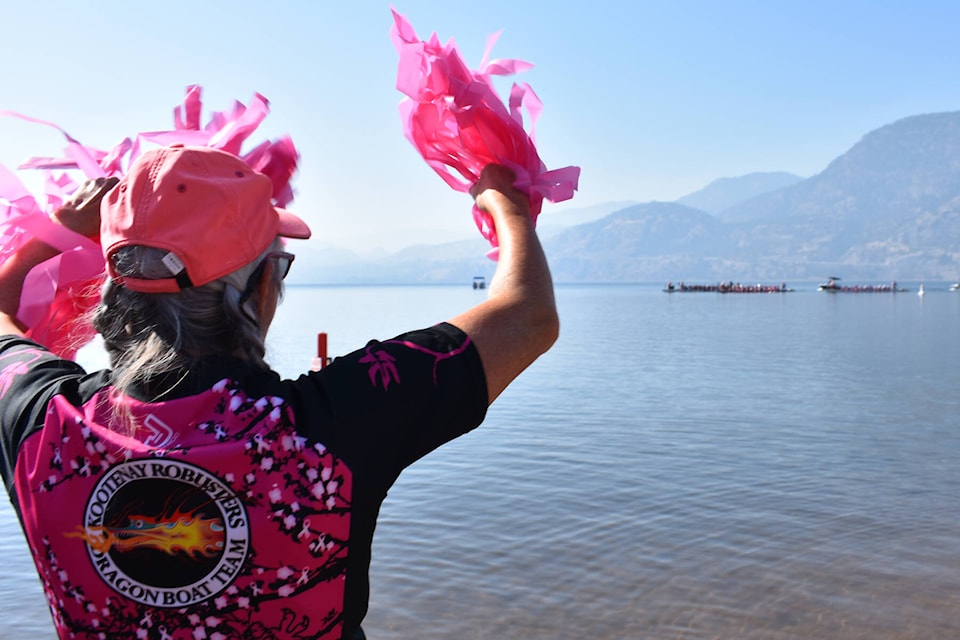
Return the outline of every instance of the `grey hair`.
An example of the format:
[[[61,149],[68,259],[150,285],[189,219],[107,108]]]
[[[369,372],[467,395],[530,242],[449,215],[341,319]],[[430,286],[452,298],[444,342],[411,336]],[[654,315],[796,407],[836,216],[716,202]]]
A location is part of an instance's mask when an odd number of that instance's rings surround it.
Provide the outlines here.
[[[144,293],[133,291],[108,280],[102,291],[101,301],[93,316],[93,326],[101,335],[113,369],[113,392],[124,395],[133,388],[168,374],[192,369],[203,357],[211,355],[230,355],[238,357],[256,369],[268,369],[265,359],[265,331],[255,319],[259,300],[256,291],[241,309],[240,298],[250,276],[268,253],[282,248],[282,242],[278,237],[257,259],[219,279],[199,287],[188,288],[176,293]],[[111,257],[118,275],[150,279],[170,277],[170,272],[162,262],[168,251],[149,247],[133,246],[120,249]],[[279,299],[283,291],[282,279],[275,273],[274,281]]]

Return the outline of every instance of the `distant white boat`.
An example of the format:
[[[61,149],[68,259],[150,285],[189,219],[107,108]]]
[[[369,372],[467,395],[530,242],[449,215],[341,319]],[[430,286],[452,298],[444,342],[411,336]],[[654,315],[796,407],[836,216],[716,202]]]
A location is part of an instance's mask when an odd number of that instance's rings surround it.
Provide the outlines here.
[[[896,280],[889,284],[873,285],[856,285],[842,286],[838,284],[840,277],[830,276],[827,282],[818,284],[818,290],[832,293],[845,292],[852,292],[856,293],[863,292],[904,292],[908,290],[898,286]]]
[[[960,290],[960,282],[959,282],[951,285],[950,289],[951,291],[955,291]]]
[[[924,296],[925,294],[925,292],[924,285],[921,283],[918,290],[918,295],[920,296]]]

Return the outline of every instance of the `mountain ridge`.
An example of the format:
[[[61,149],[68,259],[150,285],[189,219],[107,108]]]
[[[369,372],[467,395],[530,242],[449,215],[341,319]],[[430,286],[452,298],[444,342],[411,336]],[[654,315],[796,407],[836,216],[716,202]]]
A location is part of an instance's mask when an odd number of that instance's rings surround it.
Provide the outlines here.
[[[785,172],[760,172],[736,178],[722,178],[674,202],[604,203],[613,211],[579,224],[548,226],[549,215],[540,216],[541,235],[556,282],[618,282],[764,280],[816,280],[834,274],[850,279],[893,280],[955,280],[960,272],[960,115],[960,111],[909,116],[871,131],[816,175],[804,179]],[[475,275],[492,274],[494,265],[484,254],[488,248],[479,236],[475,240],[409,248],[375,260],[344,260],[327,265],[322,282],[467,282]],[[591,216],[603,212],[603,205],[594,205]]]

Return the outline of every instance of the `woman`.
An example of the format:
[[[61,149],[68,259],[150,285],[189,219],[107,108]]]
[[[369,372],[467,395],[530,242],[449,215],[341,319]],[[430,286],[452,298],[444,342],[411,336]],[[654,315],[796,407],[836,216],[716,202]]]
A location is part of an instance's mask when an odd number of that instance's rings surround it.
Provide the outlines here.
[[[0,267],[0,406],[4,479],[33,553],[60,637],[185,638],[364,638],[360,625],[368,606],[370,547],[379,506],[401,470],[433,449],[481,424],[487,407],[512,380],[556,341],[558,325],[550,274],[530,217],[526,197],[512,187],[512,172],[500,166],[487,167],[473,192],[478,206],[493,217],[501,250],[487,300],[444,323],[369,345],[297,380],[281,380],[264,361],[264,338],[274,316],[293,255],[284,250],[282,238],[308,238],[311,232],[300,219],[271,205],[269,180],[230,154],[207,148],[172,146],[143,153],[116,187],[104,182],[53,216],[64,226],[92,236],[99,232],[109,276],[93,321],[110,357],[111,369],[91,374],[24,338],[16,314],[25,273],[56,251],[34,240]]]

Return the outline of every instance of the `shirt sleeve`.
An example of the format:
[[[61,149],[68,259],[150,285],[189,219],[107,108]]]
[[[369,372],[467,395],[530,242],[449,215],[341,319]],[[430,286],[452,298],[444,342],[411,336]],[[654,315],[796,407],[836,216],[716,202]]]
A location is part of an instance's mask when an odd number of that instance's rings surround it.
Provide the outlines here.
[[[386,341],[371,341],[363,348],[337,359],[320,371],[301,376],[294,384],[308,423],[297,428],[303,436],[332,448],[353,468],[368,467],[366,471],[385,476],[382,481],[391,484],[404,468],[443,444],[477,427],[484,419],[487,408],[487,387],[479,354],[469,337],[453,325],[443,323],[430,328],[405,333]]]
[[[12,492],[15,465],[19,448],[25,438],[42,427],[48,402],[55,394],[68,392],[76,395],[77,383],[85,374],[84,370],[74,362],[58,358],[43,347],[29,340],[15,336],[2,336],[0,340],[0,451],[0,465],[8,492]]]

